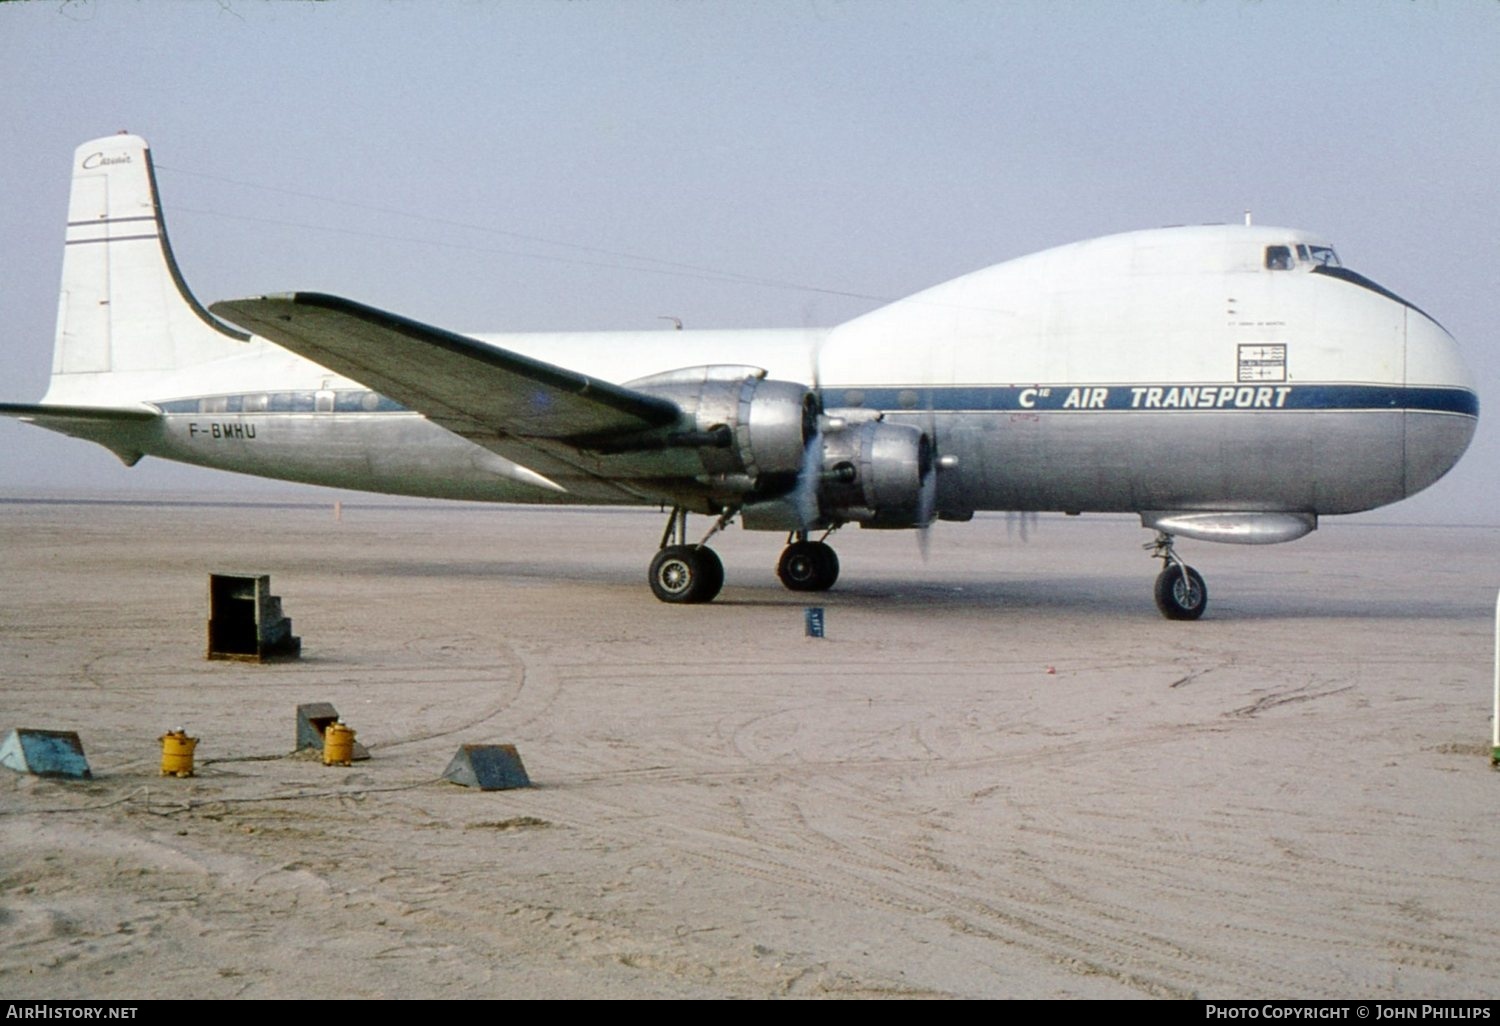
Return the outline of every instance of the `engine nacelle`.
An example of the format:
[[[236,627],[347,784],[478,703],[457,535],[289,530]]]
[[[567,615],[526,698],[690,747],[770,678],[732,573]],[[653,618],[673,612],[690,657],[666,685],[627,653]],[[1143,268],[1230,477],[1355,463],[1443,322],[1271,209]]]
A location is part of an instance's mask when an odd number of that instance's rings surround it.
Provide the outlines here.
[[[708,499],[715,504],[742,504],[743,523],[749,529],[808,530],[852,521],[871,528],[924,527],[933,517],[935,480],[933,445],[928,434],[912,424],[886,423],[878,411],[846,410],[822,418],[814,391],[799,383],[767,379],[764,370],[750,366],[716,365],[677,370],[626,383],[635,390],[671,400],[683,411],[682,419],[659,445],[693,452]]]
[[[809,479],[783,494],[747,503],[741,511],[745,528],[755,530],[814,530],[852,521],[869,528],[910,528],[927,526],[933,516],[935,480],[932,444],[928,435],[914,425],[885,423],[876,416],[855,421],[835,416],[823,420]]]
[[[933,514],[932,490],[935,485],[932,442],[927,433],[913,425],[872,421],[838,428],[831,426],[823,434],[823,467],[818,495],[820,508],[830,522],[852,521],[871,528],[908,528],[925,526]]]
[[[793,488],[803,467],[807,445],[817,431],[818,403],[810,388],[799,383],[766,379],[764,369],[738,366],[709,366],[670,372],[628,383],[632,389],[671,400],[683,410],[686,422],[677,428],[678,445],[697,449],[706,478],[719,482],[726,491],[776,493]]]

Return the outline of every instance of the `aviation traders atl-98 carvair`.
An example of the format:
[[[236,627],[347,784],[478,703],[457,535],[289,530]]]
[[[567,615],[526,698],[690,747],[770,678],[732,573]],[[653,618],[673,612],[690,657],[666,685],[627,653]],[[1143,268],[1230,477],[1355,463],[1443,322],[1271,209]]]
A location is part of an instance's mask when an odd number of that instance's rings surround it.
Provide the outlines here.
[[[0,405],[0,412],[108,447],[129,465],[147,455],[262,476],[384,493],[505,502],[658,506],[671,511],[648,577],[653,593],[666,603],[710,602],[722,588],[724,568],[707,541],[732,522],[788,535],[777,572],[788,589],[819,592],[835,584],[839,563],[826,537],[841,526],[925,530],[935,519],[965,521],[977,511],[1132,512],[1156,535],[1156,602],[1168,618],[1197,619],[1207,606],[1203,578],[1176,555],[1175,537],[1251,544],[1290,541],[1315,529],[1319,516],[1367,510],[1405,498],[1438,480],[1464,452],[1477,425],[1478,397],[1453,338],[1423,310],[1341,265],[1327,241],[1304,231],[1234,225],[1151,229],[1067,245],[977,271],[826,329],[462,335],[328,294],[292,293],[200,305],[189,292],[171,255],[146,142],[125,134],[86,143],[75,152],[52,378],[40,405]],[[689,540],[688,513],[714,518],[702,541]]]

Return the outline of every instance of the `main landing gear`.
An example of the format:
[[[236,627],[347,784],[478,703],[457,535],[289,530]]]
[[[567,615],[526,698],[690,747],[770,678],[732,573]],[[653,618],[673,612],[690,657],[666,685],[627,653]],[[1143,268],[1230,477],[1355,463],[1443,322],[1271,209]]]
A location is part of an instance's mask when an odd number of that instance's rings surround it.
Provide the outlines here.
[[[663,602],[684,604],[708,603],[717,596],[724,582],[724,569],[719,556],[705,544],[716,533],[729,523],[733,513],[726,511],[702,541],[695,545],[686,542],[687,510],[679,507],[672,510],[657,553],[650,565],[648,579],[654,595]]]
[[[837,580],[840,567],[836,552],[824,541],[808,541],[807,531],[798,531],[791,536],[778,561],[777,575],[786,588],[793,591],[815,592],[829,590]]]
[[[1164,616],[1173,620],[1195,620],[1201,617],[1207,606],[1207,590],[1203,579],[1197,570],[1187,565],[1175,553],[1173,536],[1164,532],[1158,532],[1156,539],[1143,547],[1154,550],[1153,557],[1162,559],[1165,567],[1156,579],[1154,589],[1156,605]]]
[[[652,592],[660,601],[677,604],[709,603],[718,595],[724,582],[724,567],[718,555],[706,545],[708,541],[731,522],[738,511],[727,508],[704,538],[696,544],[687,542],[687,510],[679,507],[672,510],[658,550],[650,565],[648,579]],[[810,541],[805,530],[791,534],[778,562],[777,575],[787,589],[802,592],[824,591],[832,587],[838,578],[840,566],[836,553],[824,540]]]

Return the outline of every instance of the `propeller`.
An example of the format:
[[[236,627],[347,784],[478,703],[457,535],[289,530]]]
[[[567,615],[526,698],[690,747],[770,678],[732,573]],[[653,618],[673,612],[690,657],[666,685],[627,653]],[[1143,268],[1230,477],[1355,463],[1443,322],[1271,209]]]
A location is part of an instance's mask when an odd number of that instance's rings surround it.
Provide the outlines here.
[[[822,513],[818,497],[823,461],[823,424],[824,408],[821,385],[821,349],[823,336],[819,335],[809,346],[811,391],[805,408],[803,431],[805,442],[802,462],[791,497],[800,529],[805,532],[811,530],[821,521]]]
[[[822,514],[818,496],[822,469],[823,438],[822,427],[822,406],[815,394],[810,396],[807,413],[810,424],[805,430],[805,442],[802,463],[790,497],[800,529],[805,532],[812,529],[820,522]]]
[[[937,446],[934,391],[930,383],[927,388],[926,423],[919,451],[919,495],[917,521],[917,540],[920,557],[924,563],[929,560],[931,543],[930,531],[936,514]]]

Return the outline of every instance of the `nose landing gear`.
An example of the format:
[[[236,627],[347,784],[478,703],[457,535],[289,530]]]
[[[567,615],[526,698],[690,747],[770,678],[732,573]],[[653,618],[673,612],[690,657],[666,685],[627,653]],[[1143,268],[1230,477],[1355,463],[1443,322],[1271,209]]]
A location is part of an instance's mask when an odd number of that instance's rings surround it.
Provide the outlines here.
[[[1154,590],[1156,606],[1166,618],[1179,621],[1195,620],[1201,617],[1206,608],[1208,595],[1205,582],[1198,571],[1184,563],[1175,553],[1173,536],[1164,532],[1158,532],[1156,539],[1143,547],[1153,550],[1152,557],[1162,559],[1165,567],[1156,578]]]

